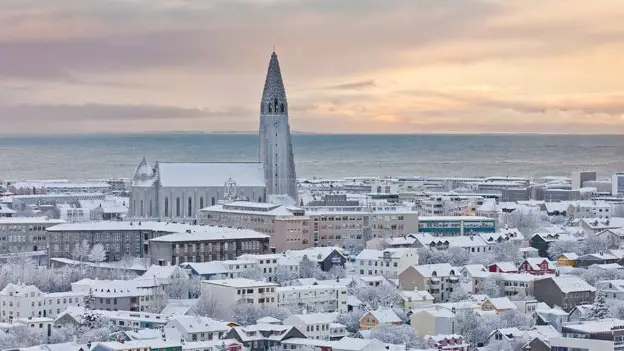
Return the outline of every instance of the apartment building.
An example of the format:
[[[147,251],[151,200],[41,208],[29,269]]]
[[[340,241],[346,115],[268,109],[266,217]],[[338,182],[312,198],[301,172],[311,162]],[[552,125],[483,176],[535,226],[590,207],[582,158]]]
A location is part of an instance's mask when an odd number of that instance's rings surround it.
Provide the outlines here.
[[[28,252],[35,252],[39,251],[46,252],[50,244],[48,233],[46,231],[47,228],[63,223],[63,220],[55,219],[50,219],[46,217],[0,217],[0,254],[10,254]]]
[[[611,218],[613,207],[610,203],[600,200],[597,201],[593,200],[584,200],[582,201],[575,201],[571,203],[568,207],[566,211],[567,215],[575,219],[590,218],[608,219]]]
[[[454,288],[459,282],[461,276],[460,274],[461,268],[452,266],[446,262],[439,264],[434,264],[411,266],[399,274],[399,282],[401,289],[410,291],[415,290],[426,290],[434,297],[436,302],[443,302],[447,301]]]
[[[305,214],[305,210],[300,208],[268,203],[241,201],[235,201],[229,203],[219,204],[201,209],[198,214],[198,220],[200,224],[221,226],[232,228],[251,229],[270,236],[269,245],[278,252],[303,249],[314,246],[310,231],[310,220]]]
[[[356,256],[355,261],[356,272],[360,275],[365,276],[376,276],[380,275],[392,279],[398,278],[399,273],[411,266],[418,264],[418,252],[416,248],[390,248],[383,250],[364,249]]]
[[[249,260],[226,260],[224,261],[198,262],[187,262],[180,265],[189,275],[201,277],[203,279],[226,279],[237,278],[249,271],[259,269],[257,262]]]
[[[223,308],[231,308],[238,302],[254,304],[261,306],[277,306],[277,291],[276,293],[277,284],[241,278],[236,279],[212,280],[202,281],[202,295],[210,296],[214,296],[215,298]]]
[[[496,220],[491,218],[475,216],[430,216],[428,217],[422,216],[418,218],[418,230],[412,232],[428,233],[434,236],[462,236],[470,234],[488,233],[492,233],[496,231]]]
[[[277,303],[278,307],[283,307],[292,310],[297,310],[309,312],[334,312],[347,313],[347,288],[343,285],[322,285],[307,285],[279,287],[276,288],[277,298]]]
[[[1,308],[0,322],[5,323],[10,323],[22,319],[46,317],[47,318],[54,318],[71,306],[79,307],[83,305],[84,295],[79,293],[71,292],[45,293],[40,290],[34,285],[14,284],[8,284],[0,293],[0,304]]]
[[[260,270],[267,278],[269,282],[273,282],[277,281],[278,275],[295,277],[299,277],[300,259],[296,258],[288,257],[283,253],[281,254],[244,254],[238,257],[238,260],[250,261],[255,262]]]
[[[103,280],[83,279],[72,284],[72,291],[81,294],[85,296],[89,295],[93,296],[93,309],[98,309],[110,311],[124,310],[128,311],[155,312],[164,304],[166,295],[164,285],[161,285],[156,278],[152,279],[146,278],[139,278],[131,280]]]
[[[237,229],[202,226],[195,231],[189,230],[185,232],[166,235],[149,240],[150,250],[150,262],[161,265],[168,263],[175,265],[185,262],[207,262],[215,260],[233,260],[237,257],[244,254],[263,254],[269,252],[269,236],[249,229]]]
[[[403,236],[418,230],[418,212],[408,207],[380,202],[374,205],[364,206],[305,206],[306,212],[311,222],[311,231],[314,242],[317,246],[330,246],[334,245],[349,248],[360,244],[374,237],[390,237]]]

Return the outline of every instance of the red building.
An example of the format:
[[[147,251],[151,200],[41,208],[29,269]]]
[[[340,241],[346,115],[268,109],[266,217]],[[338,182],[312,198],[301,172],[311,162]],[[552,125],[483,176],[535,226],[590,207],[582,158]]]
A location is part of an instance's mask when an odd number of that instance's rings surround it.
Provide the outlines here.
[[[518,272],[523,273],[527,273],[535,275],[551,274],[555,272],[555,268],[553,264],[548,259],[540,257],[534,258],[528,258],[523,261],[518,268]]]

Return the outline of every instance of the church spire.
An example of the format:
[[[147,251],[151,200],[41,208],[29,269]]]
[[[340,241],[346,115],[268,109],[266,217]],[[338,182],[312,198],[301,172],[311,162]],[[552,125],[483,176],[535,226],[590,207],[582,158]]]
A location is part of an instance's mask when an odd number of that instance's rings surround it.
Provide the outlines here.
[[[280,114],[287,113],[287,103],[286,96],[278,59],[276,54],[274,51],[271,56],[266,76],[261,105],[261,113],[269,113]]]

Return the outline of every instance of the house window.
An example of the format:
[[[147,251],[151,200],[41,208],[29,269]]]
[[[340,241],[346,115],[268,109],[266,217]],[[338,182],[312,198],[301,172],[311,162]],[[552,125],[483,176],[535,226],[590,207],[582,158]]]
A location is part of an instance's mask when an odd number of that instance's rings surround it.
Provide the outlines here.
[[[211,205],[214,206],[216,202],[215,199],[215,197],[212,197],[211,200]]]

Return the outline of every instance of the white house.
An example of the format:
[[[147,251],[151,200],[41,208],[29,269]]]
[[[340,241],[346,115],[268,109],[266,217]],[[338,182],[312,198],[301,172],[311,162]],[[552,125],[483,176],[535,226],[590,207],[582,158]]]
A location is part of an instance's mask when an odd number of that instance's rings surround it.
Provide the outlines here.
[[[264,275],[266,275],[269,282],[273,282],[278,274],[283,274],[286,272],[293,276],[299,276],[299,266],[300,260],[291,257],[287,257],[283,254],[245,254],[238,257],[238,260],[240,260],[256,262],[257,266]]]
[[[209,296],[213,296],[222,308],[231,308],[239,301],[246,303],[262,306],[277,306],[277,291],[276,293],[277,284],[241,278],[236,279],[214,280],[206,280],[202,281],[202,295]]]
[[[70,306],[82,306],[84,299],[84,294],[73,292],[45,293],[40,291],[35,285],[13,284],[8,284],[0,293],[0,304],[2,312],[0,316],[0,322],[4,323],[26,318],[54,318],[59,314]]]
[[[278,307],[283,307],[291,310],[295,310],[319,312],[338,312],[343,313],[347,312],[347,288],[342,285],[336,284],[334,285],[311,285],[293,286],[277,287],[276,290]]]
[[[356,272],[361,275],[367,276],[380,275],[393,279],[398,278],[399,273],[406,269],[407,267],[418,264],[418,253],[416,248],[390,248],[382,250],[365,249],[358,254],[355,259]]]
[[[454,324],[455,314],[448,309],[437,306],[435,307],[415,310],[410,317],[410,325],[417,330],[421,337],[426,335],[450,334],[454,333]]]
[[[176,330],[185,341],[194,341],[217,340],[222,338],[230,329],[227,323],[207,317],[195,316],[176,316],[165,325],[165,333],[170,335],[169,331]]]
[[[309,313],[307,314],[294,314],[285,319],[282,323],[289,326],[295,326],[306,335],[309,339],[326,340],[337,340],[346,336],[346,327],[335,322],[338,315],[337,313]]]

